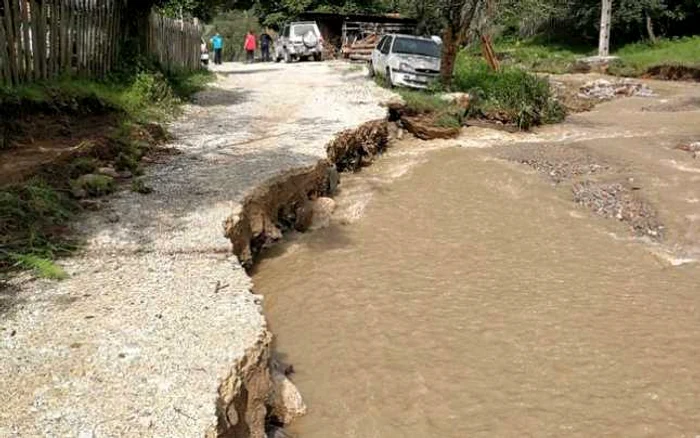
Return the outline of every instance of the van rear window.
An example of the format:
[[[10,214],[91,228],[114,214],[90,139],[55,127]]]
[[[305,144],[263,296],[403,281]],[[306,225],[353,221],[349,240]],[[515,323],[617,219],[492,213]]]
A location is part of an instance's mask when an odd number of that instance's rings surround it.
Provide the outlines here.
[[[312,23],[307,25],[297,25],[293,27],[293,32],[295,36],[303,36],[310,32],[316,33],[315,27]]]

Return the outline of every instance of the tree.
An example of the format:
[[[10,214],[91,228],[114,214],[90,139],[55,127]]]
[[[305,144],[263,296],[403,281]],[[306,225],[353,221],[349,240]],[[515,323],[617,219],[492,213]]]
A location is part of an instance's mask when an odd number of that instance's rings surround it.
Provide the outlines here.
[[[459,50],[466,42],[470,31],[479,18],[485,11],[487,6],[488,0],[442,0],[441,10],[445,24],[443,35],[443,41],[441,71],[441,76],[442,82],[446,85],[451,84],[457,55]]]
[[[599,57],[605,57],[609,56],[610,41],[612,14],[612,0],[602,0],[601,15],[599,46]]]

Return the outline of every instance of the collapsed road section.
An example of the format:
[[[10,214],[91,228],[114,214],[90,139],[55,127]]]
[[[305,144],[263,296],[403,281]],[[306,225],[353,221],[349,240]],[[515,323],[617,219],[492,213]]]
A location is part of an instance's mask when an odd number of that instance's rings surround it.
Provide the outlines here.
[[[270,364],[271,336],[261,309],[262,298],[250,293],[253,285],[238,260],[231,255],[231,242],[222,235],[222,224],[233,212],[251,212],[243,206],[258,205],[268,181],[302,168],[322,168],[321,178],[308,180],[319,185],[319,194],[329,189],[334,176],[328,171],[326,147],[337,133],[383,117],[386,111],[377,104],[389,97],[387,92],[364,80],[361,72],[339,72],[340,65],[328,63],[279,66],[222,66],[216,85],[199,95],[180,120],[171,127],[182,154],[148,170],[146,177],[154,192],[149,197],[126,191],[117,195],[99,211],[89,213],[78,227],[87,244],[78,256],[61,262],[71,278],[59,283],[17,277],[3,293],[0,321],[0,404],[5,407],[0,415],[0,436],[74,436],[87,437],[150,436],[208,436],[263,437],[266,416],[270,413],[284,421],[304,411],[289,381]],[[274,237],[274,228],[265,226],[257,241]],[[250,255],[259,250],[259,242],[240,246]],[[246,213],[244,224],[255,225],[255,217]],[[296,225],[299,208],[296,204],[291,218]],[[288,206],[291,199],[280,196],[276,201]]]

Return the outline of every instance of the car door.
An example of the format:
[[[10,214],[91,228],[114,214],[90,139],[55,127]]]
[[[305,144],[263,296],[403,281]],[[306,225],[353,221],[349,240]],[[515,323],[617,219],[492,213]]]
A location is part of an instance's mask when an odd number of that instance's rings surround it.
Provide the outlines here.
[[[384,44],[388,37],[387,36],[383,36],[373,50],[371,55],[371,59],[372,65],[376,68],[378,68],[380,62],[381,50]]]
[[[387,36],[382,46],[379,51],[378,61],[374,70],[384,73],[387,67],[387,63],[394,37],[392,36]]]

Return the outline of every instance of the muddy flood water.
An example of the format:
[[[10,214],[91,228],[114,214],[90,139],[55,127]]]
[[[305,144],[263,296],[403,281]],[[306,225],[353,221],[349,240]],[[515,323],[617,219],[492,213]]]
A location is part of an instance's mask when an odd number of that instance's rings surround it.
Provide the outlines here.
[[[658,251],[659,244],[635,237],[623,223],[599,217],[572,202],[570,190],[525,165],[503,159],[499,148],[434,147],[414,141],[398,147],[369,169],[344,179],[336,218],[329,228],[289,239],[261,262],[254,279],[257,292],[265,296],[266,312],[283,359],[295,366],[294,378],[309,407],[309,414],[290,428],[301,438],[449,438],[511,436],[621,436],[700,437],[700,266],[696,263],[672,263]],[[695,171],[653,176],[624,156],[624,173],[648,182],[649,197],[663,204],[670,181],[684,181],[686,191],[679,193],[697,213],[699,163],[687,162]],[[629,103],[608,103],[599,112],[578,116],[550,133],[584,130],[623,137],[609,115],[640,109]],[[700,118],[700,112],[693,108],[678,116],[677,140],[698,130],[686,121]],[[554,135],[544,143],[580,147],[602,145],[588,134],[571,142],[556,140]],[[669,147],[659,148],[657,160],[684,159]],[[685,230],[667,231],[681,242],[694,232],[691,219]],[[647,138],[673,143],[650,126]],[[666,211],[661,218],[672,225],[683,222]],[[611,143],[628,144],[628,137]]]

